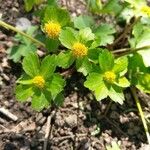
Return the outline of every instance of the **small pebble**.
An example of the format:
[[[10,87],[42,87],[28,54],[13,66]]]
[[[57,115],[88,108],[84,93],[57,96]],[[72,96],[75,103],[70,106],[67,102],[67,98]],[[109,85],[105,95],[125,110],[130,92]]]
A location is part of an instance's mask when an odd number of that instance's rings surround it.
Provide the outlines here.
[[[77,115],[69,115],[69,116],[65,118],[65,122],[72,128],[76,126],[77,124]]]

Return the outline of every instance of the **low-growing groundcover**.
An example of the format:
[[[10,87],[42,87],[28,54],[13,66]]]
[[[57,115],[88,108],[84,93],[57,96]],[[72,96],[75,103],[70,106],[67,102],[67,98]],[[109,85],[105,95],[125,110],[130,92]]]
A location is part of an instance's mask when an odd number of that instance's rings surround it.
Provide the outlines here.
[[[25,0],[25,7],[28,12],[36,6],[42,3],[42,7],[34,13],[40,18],[40,23],[39,27],[32,27],[24,33],[2,21],[0,21],[0,25],[8,29],[11,29],[17,32],[15,39],[19,44],[14,46],[8,50],[8,56],[15,62],[21,63],[24,72],[21,77],[17,80],[15,89],[16,99],[21,102],[30,101],[33,109],[40,111],[54,106],[59,107],[63,104],[64,96],[64,89],[67,85],[64,77],[62,71],[68,71],[72,69],[82,74],[83,82],[84,87],[90,90],[97,101],[105,101],[106,99],[123,105],[125,101],[124,90],[128,88],[132,93],[140,113],[149,145],[150,143],[150,139],[147,125],[148,121],[143,114],[139,101],[137,97],[135,87],[142,92],[150,93],[150,89],[149,85],[150,81],[150,47],[149,42],[150,32],[149,28],[150,24],[150,8],[144,0],[129,1],[125,0],[119,3],[118,0],[108,1],[105,4],[100,1],[86,1],[88,8],[92,15],[86,16],[82,15],[72,18],[67,10],[58,6],[56,1],[48,1],[44,3],[41,1],[32,1]],[[115,23],[99,22],[94,20],[94,16],[101,17],[99,16],[113,16]],[[45,54],[42,58],[37,55],[37,49],[41,47],[45,49]],[[127,25],[122,33],[118,33],[116,26],[123,26]],[[127,36],[127,39],[123,39]],[[108,146],[107,149],[111,149]]]

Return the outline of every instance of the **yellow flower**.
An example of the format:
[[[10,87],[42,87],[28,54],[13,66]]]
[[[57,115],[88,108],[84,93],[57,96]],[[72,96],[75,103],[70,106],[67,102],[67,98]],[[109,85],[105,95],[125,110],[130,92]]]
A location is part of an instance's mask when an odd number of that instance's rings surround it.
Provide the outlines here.
[[[61,27],[59,23],[55,23],[50,21],[47,23],[45,23],[44,28],[45,33],[49,36],[48,37],[55,39],[56,38],[59,36],[61,29]]]
[[[73,55],[77,57],[81,57],[87,55],[88,48],[83,44],[79,42],[78,42],[74,44],[72,48],[73,52]]]
[[[34,85],[40,88],[43,88],[45,84],[45,81],[43,77],[41,76],[36,76],[32,79],[34,80],[32,81]]]
[[[112,71],[108,71],[104,73],[103,79],[107,82],[111,84],[115,82],[116,76],[116,74]]]
[[[141,12],[145,14],[150,17],[150,7],[148,6],[142,6],[141,8]]]

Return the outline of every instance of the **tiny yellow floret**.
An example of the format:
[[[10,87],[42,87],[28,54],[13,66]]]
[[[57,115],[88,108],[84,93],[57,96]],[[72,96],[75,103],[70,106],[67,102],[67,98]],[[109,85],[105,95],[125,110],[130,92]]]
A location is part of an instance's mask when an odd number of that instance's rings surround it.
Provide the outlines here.
[[[47,23],[45,23],[44,28],[45,33],[49,36],[48,37],[52,38],[53,39],[58,38],[59,35],[61,30],[61,27],[59,23],[55,23],[50,21]]]
[[[79,42],[78,42],[74,44],[72,48],[73,52],[73,55],[77,57],[81,57],[87,55],[88,49],[85,45]]]
[[[150,17],[150,7],[148,6],[142,6],[141,8],[141,12],[145,14]]]
[[[105,71],[103,78],[105,82],[106,80],[106,82],[111,84],[114,83],[116,78],[116,74],[112,71],[107,71],[106,73]]]
[[[45,85],[45,81],[43,77],[41,76],[35,76],[33,79],[33,84],[39,88],[43,88]]]

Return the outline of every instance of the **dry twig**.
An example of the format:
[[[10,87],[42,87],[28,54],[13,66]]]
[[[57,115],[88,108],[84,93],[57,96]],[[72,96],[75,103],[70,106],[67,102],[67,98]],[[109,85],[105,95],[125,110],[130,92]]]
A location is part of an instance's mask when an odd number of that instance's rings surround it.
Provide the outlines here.
[[[46,128],[45,133],[44,143],[43,150],[47,150],[48,139],[50,134],[51,128],[51,120],[53,117],[55,113],[55,111],[53,111],[50,116],[48,116],[47,120],[47,124]]]
[[[1,113],[9,118],[14,121],[17,121],[18,119],[18,117],[10,112],[6,109],[2,107],[1,109],[0,107],[0,113]]]

